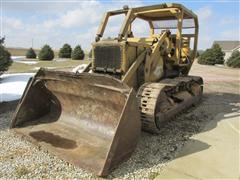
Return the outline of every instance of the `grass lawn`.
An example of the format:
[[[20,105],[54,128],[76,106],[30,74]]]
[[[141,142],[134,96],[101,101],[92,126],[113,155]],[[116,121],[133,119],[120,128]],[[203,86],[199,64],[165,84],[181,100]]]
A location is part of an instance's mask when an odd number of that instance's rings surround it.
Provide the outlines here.
[[[43,67],[51,69],[66,70],[70,70],[75,67],[81,64],[87,64],[91,61],[85,59],[83,60],[74,60],[57,58],[52,61],[40,61],[36,59],[25,59],[21,61],[34,61],[38,62],[35,64],[19,63],[21,62],[14,61],[7,72],[8,73],[16,73],[31,72],[35,72],[41,67]],[[19,48],[7,47],[7,49],[11,54],[13,56],[25,56],[26,52],[27,52],[28,48]],[[58,57],[58,51],[56,50],[54,50],[54,56],[57,57]],[[85,57],[88,57],[88,53],[86,51],[85,53]],[[39,49],[34,49],[37,54],[39,51]]]
[[[81,64],[87,64],[91,61],[87,60],[74,60],[56,61],[42,61],[36,60],[37,63],[35,64],[27,64],[16,62],[16,61],[12,63],[12,64],[7,72],[8,73],[16,73],[31,72],[35,72],[39,69],[37,68],[43,67],[53,69],[57,69],[61,70],[72,69],[72,68],[77,66]]]

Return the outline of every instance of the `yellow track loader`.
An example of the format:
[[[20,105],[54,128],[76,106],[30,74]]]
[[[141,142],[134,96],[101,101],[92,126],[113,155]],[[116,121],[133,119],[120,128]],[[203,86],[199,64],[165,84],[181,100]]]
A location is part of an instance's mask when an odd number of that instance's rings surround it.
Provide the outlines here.
[[[142,130],[152,133],[159,133],[164,122],[170,120],[177,114],[200,100],[203,88],[203,81],[201,77],[187,76],[196,55],[198,35],[198,20],[196,14],[179,4],[161,4],[150,6],[131,8],[125,6],[121,9],[107,12],[104,15],[96,35],[95,41],[92,45],[92,60],[82,73],[77,73],[40,69],[32,79],[30,79],[16,110],[11,126],[16,132],[23,135],[49,151],[78,166],[91,171],[100,176],[105,176],[109,174],[110,170],[129,157],[135,148]],[[104,38],[105,29],[109,21],[114,16],[123,16],[123,22],[118,34],[110,38]],[[135,37],[134,26],[137,21],[145,23],[140,29],[149,29],[148,37]]]

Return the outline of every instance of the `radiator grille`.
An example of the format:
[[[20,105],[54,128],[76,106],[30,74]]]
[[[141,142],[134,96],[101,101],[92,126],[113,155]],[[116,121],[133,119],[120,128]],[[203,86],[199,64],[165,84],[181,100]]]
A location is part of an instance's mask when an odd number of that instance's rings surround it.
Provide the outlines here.
[[[109,70],[115,69],[120,69],[121,67],[121,51],[120,46],[95,46],[94,51],[94,64],[95,68],[103,68]]]

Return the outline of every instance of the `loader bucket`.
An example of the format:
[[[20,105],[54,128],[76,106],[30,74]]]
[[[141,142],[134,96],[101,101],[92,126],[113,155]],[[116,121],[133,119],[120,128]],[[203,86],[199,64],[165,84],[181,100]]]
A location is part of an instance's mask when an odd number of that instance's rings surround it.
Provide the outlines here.
[[[19,103],[12,121],[11,126],[17,133],[28,137],[32,142],[36,143],[49,151],[78,166],[91,171],[100,176],[105,176],[109,174],[109,171],[131,155],[135,148],[141,129],[140,117],[136,102],[135,93],[132,89],[118,80],[112,77],[104,75],[84,73],[76,74],[68,72],[52,71],[40,69],[36,75],[30,80]]]

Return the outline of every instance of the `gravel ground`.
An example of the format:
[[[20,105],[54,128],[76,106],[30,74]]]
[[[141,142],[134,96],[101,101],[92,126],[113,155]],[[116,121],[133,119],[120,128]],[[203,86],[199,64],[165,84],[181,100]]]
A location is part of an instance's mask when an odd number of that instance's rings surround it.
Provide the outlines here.
[[[33,178],[37,177],[48,178],[98,178],[93,175],[73,166],[42,150],[38,147],[33,145],[24,139],[18,136],[12,131],[7,129],[7,127],[13,112],[11,111],[1,115],[0,117],[1,122],[5,119],[5,130],[0,131],[0,177],[11,178]],[[162,167],[170,160],[174,158],[176,153],[184,144],[192,134],[196,133],[201,125],[201,121],[195,115],[191,114],[185,117],[180,116],[174,121],[165,125],[162,130],[160,135],[156,136],[143,132],[137,148],[135,152],[131,158],[110,174],[108,178],[148,178],[157,176]],[[196,108],[192,108],[193,112]]]
[[[239,110],[240,105],[239,96],[239,87],[234,80],[233,82],[227,82],[215,83],[207,82],[206,84],[205,93],[202,102],[196,107],[192,107],[185,112],[177,116],[174,120],[167,123],[163,126],[159,135],[153,135],[142,132],[142,134],[135,152],[133,154],[130,159],[122,164],[107,177],[109,179],[154,179],[161,171],[167,163],[175,158],[178,153],[193,134],[202,132],[206,124],[213,119],[216,114],[224,112],[228,113]],[[64,179],[68,178],[69,179],[75,178],[80,179],[95,179],[99,178],[92,174],[82,170],[54,156],[29,142],[25,139],[18,136],[11,130],[7,129],[14,110],[16,102],[15,102],[7,109],[0,106],[0,178],[4,179],[31,178],[39,179],[41,178],[54,179],[59,178]],[[224,72],[228,70],[220,70]]]

